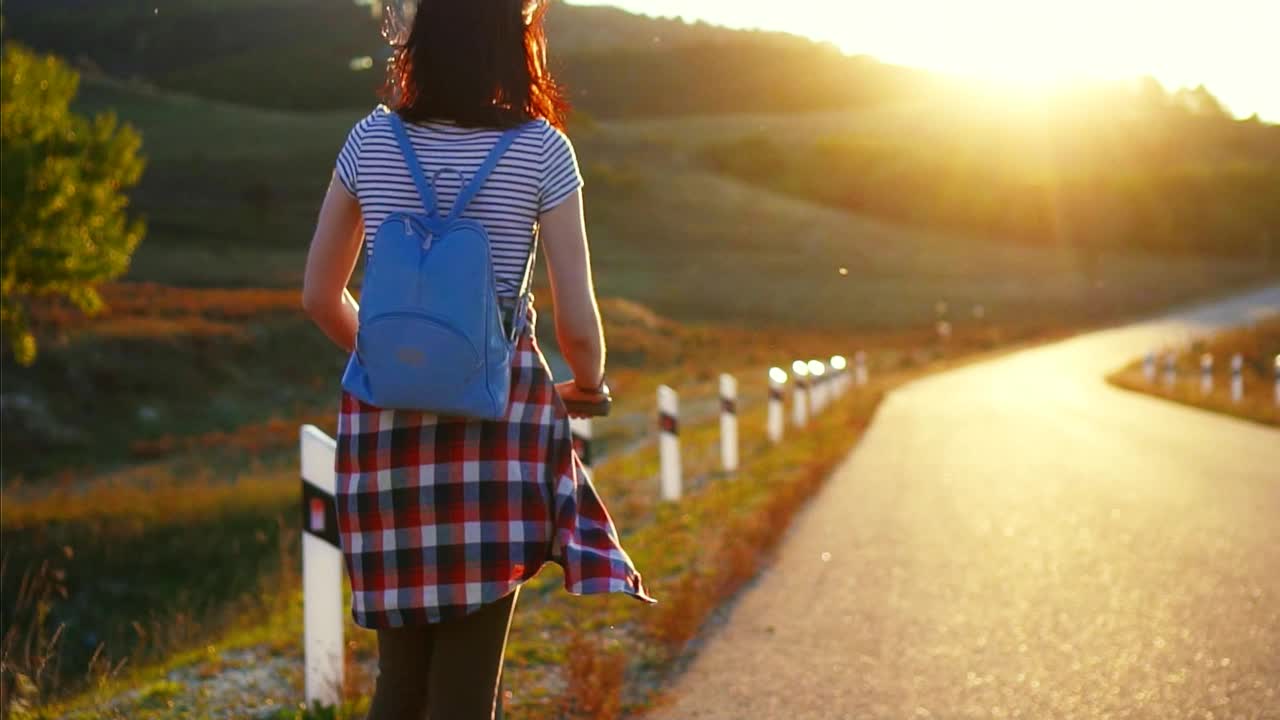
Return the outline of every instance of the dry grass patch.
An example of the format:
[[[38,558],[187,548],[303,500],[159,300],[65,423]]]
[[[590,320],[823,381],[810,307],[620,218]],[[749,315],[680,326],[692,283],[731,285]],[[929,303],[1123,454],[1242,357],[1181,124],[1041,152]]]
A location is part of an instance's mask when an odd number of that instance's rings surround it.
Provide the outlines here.
[[[1176,379],[1171,387],[1165,380],[1165,361],[1167,351],[1157,356],[1157,372],[1154,381],[1148,380],[1144,372],[1144,361],[1139,358],[1107,378],[1116,386],[1185,404],[1273,426],[1280,426],[1280,403],[1275,395],[1276,362],[1280,355],[1280,314],[1260,319],[1250,326],[1228,330],[1194,342],[1190,347],[1177,349]],[[1231,358],[1237,354],[1243,358],[1242,378],[1244,389],[1242,398],[1237,402],[1231,395]],[[1214,357],[1212,391],[1206,394],[1201,387],[1201,357],[1207,353]]]

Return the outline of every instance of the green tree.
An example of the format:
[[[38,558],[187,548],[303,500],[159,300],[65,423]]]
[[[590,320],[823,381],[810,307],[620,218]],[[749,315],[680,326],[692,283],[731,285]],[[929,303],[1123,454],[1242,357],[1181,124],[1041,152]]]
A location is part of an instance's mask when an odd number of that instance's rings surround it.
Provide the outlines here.
[[[0,322],[5,340],[16,360],[27,365],[35,360],[36,343],[30,327],[29,304],[37,298],[63,297],[85,313],[97,312],[103,304],[95,286],[124,273],[143,234],[142,222],[128,219],[126,190],[137,183],[143,170],[139,136],[129,125],[121,126],[113,114],[101,114],[91,119],[70,112],[69,106],[78,89],[79,75],[55,56],[39,56],[11,42],[6,42],[0,62]]]

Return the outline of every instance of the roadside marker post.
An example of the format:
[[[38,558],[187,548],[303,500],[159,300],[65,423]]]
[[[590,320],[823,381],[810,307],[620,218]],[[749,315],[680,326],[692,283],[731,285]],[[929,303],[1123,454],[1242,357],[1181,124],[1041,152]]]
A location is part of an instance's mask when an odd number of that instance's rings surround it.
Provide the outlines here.
[[[593,423],[591,418],[570,418],[570,426],[574,448],[581,462],[587,471],[588,479],[593,479]]]
[[[1243,397],[1243,357],[1239,352],[1233,355],[1231,363],[1231,396],[1233,403],[1238,403],[1242,401]]]
[[[769,370],[769,394],[767,414],[767,434],[771,443],[778,444],[782,440],[785,422],[784,413],[784,388],[788,378],[787,373],[780,368],[774,367]]]
[[[855,356],[855,381],[858,386],[865,386],[869,381],[869,372],[867,362],[867,353],[864,351],[858,351]]]
[[[336,442],[313,425],[304,425],[300,434],[300,457],[302,488],[302,543],[304,626],[305,701],[308,707],[316,703],[335,707],[341,703],[344,671],[343,558],[337,524],[335,461]]]
[[[313,424],[300,427],[299,453],[301,482],[304,679],[305,705],[340,706],[345,672],[344,562],[337,517],[335,460],[336,442]],[[678,501],[682,494],[682,472],[679,441],[679,407],[677,391],[665,385],[658,388],[660,475],[662,501]],[[736,378],[726,373],[720,376],[722,463],[726,471],[735,471],[739,465],[737,402],[738,388]],[[784,391],[789,377],[782,368],[770,368],[767,430],[771,443],[781,443],[785,427]],[[795,361],[794,420],[798,428],[807,425],[812,390],[807,380],[812,365],[815,379],[820,381],[826,369],[820,361]],[[591,419],[570,419],[574,448],[589,474],[593,463],[593,428]],[[838,371],[827,379],[831,383],[845,383],[844,358],[835,356],[830,365]],[[1277,399],[1280,403],[1280,358],[1277,358]],[[859,353],[859,364],[864,367],[865,353]],[[834,389],[829,384],[824,392]]]
[[[847,392],[849,379],[848,372],[848,364],[845,357],[837,355],[832,357],[829,364],[835,373],[834,383],[835,387],[834,393],[838,396],[842,396]]]
[[[1206,353],[1201,356],[1201,379],[1200,390],[1202,395],[1208,395],[1212,393],[1213,389],[1213,355]]]
[[[678,436],[679,429],[678,418],[678,394],[670,387],[663,385],[658,388],[660,475],[661,499],[665,501],[678,501],[682,494],[682,474],[680,451]]]
[[[792,397],[793,423],[797,428],[804,428],[807,423],[808,415],[807,388],[808,364],[803,361],[796,360],[792,366],[794,381]]]
[[[738,469],[739,455],[737,406],[738,392],[738,385],[735,377],[728,374],[721,374],[720,381],[721,413],[720,418],[721,440],[721,461],[723,470],[731,473]]]
[[[816,415],[826,407],[826,397],[828,389],[825,364],[817,360],[811,360],[808,364],[809,375],[811,379],[809,383],[810,391],[810,414]]]
[[[1165,383],[1167,390],[1173,391],[1177,378],[1176,353],[1170,351],[1166,356],[1165,369]]]
[[[1154,351],[1149,351],[1145,356],[1143,364],[1143,370],[1146,381],[1150,384],[1155,384],[1157,374],[1156,359],[1156,355]]]

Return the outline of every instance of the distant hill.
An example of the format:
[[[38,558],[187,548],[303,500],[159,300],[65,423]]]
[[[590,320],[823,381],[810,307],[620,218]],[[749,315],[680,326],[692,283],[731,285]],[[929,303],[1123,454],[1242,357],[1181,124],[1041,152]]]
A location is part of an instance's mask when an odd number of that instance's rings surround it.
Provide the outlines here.
[[[701,22],[689,23],[677,18],[658,18],[639,15],[611,6],[588,6],[570,5],[557,1],[547,16],[547,31],[555,51],[570,53],[684,47],[698,45],[739,43],[746,37],[759,45],[793,46],[798,44],[813,45],[811,41],[781,32],[745,32]]]
[[[65,56],[84,69],[154,84],[162,88],[255,106],[299,110],[327,110],[369,106],[374,100],[387,50],[368,7],[346,0],[9,0],[5,5],[5,37]],[[851,107],[881,101],[910,91],[928,77],[925,73],[883,65],[866,58],[850,58],[828,46],[787,34],[732,30],[702,23],[639,16],[614,8],[555,4],[548,17],[553,59],[577,106],[601,117],[764,111],[802,111]],[[352,59],[373,57],[374,70],[351,70]]]

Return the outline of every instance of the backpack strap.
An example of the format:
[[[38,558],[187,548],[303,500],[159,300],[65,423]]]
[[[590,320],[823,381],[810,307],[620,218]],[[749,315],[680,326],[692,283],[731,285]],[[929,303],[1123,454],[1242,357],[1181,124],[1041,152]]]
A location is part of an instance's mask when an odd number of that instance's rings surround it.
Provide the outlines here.
[[[526,126],[522,125],[508,130],[503,133],[483,163],[477,171],[470,182],[461,190],[450,211],[448,220],[453,221],[458,219],[482,187],[503,156],[523,131]]]
[[[397,113],[393,111],[388,115],[393,130],[399,144],[408,169],[418,189],[422,203],[429,217],[437,216],[437,198],[433,187],[425,177],[402,120]]]
[[[528,313],[533,301],[532,285],[533,275],[540,238],[540,224],[536,224],[532,234],[530,248],[518,290],[517,301],[513,315],[512,331],[510,339],[514,341],[521,335],[528,324]]]

